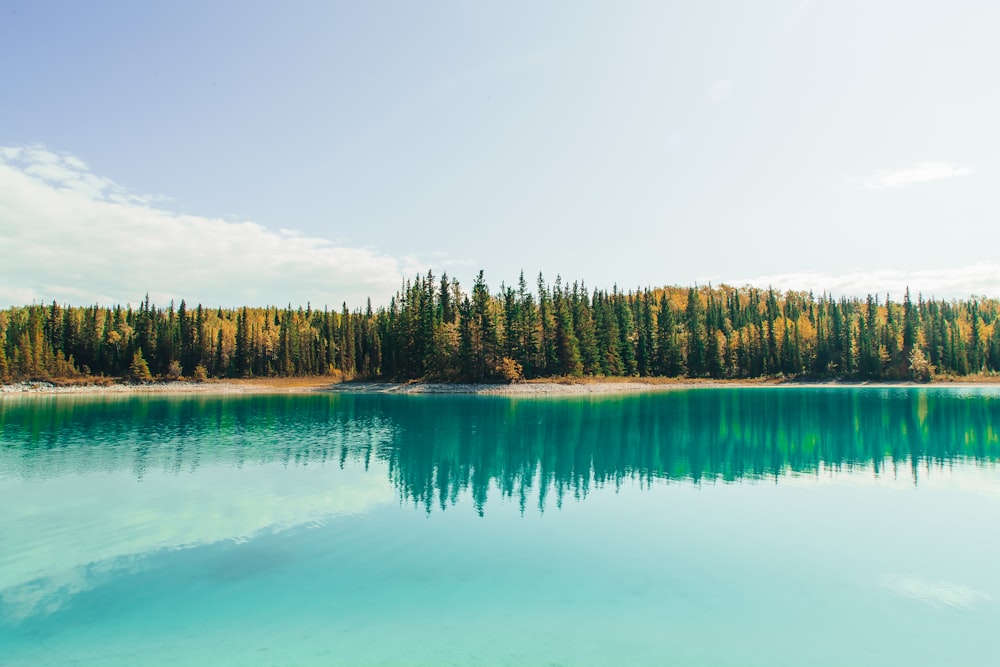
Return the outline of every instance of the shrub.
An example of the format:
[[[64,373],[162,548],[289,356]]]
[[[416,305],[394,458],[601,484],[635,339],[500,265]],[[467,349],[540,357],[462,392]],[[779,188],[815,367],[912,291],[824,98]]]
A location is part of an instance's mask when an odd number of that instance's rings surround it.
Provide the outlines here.
[[[518,383],[524,380],[523,368],[520,363],[508,357],[503,357],[497,367],[496,371],[498,376],[507,383]]]
[[[198,364],[194,369],[192,375],[192,379],[196,382],[203,382],[207,381],[208,377],[207,370],[204,365]]]

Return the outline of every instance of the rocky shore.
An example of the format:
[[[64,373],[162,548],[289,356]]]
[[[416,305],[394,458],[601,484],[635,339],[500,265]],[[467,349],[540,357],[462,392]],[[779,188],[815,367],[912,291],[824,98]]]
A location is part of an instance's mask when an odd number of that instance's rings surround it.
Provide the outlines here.
[[[678,379],[646,381],[636,379],[536,381],[513,384],[491,384],[412,382],[331,382],[329,378],[266,378],[242,380],[216,380],[205,382],[174,381],[170,382],[69,384],[34,381],[0,385],[0,397],[32,395],[171,394],[263,394],[323,392],[407,394],[458,394],[528,396],[617,394],[702,388],[783,386],[861,386],[869,383],[836,383],[783,382],[775,380],[742,381],[734,380],[696,380]],[[999,383],[975,381],[935,382],[930,386],[1000,387]],[[909,383],[872,383],[871,386],[885,387],[900,386],[920,386]]]
[[[0,395],[55,394],[87,394],[180,393],[247,393],[255,391],[265,392],[274,390],[263,384],[236,383],[224,382],[199,383],[180,381],[165,383],[129,383],[61,385],[42,381],[27,381],[10,384],[0,385]]]
[[[512,384],[426,383],[422,382],[400,383],[369,383],[351,382],[331,385],[326,390],[341,392],[387,393],[398,394],[465,394],[488,395],[546,395],[565,394],[570,395],[628,393],[685,388],[693,385],[678,383],[611,382],[566,383],[550,382],[536,382]]]
[[[78,395],[101,394],[194,394],[300,393],[323,391],[351,393],[429,394],[523,395],[574,395],[628,393],[711,386],[734,386],[733,382],[694,382],[685,381],[663,382],[623,381],[549,382],[532,382],[513,384],[434,383],[430,382],[332,382],[323,378],[266,378],[254,380],[221,380],[197,383],[185,381],[138,383],[62,384],[40,381],[32,381],[0,385],[0,396],[43,394],[65,394]],[[759,386],[761,383],[738,383],[742,386]]]

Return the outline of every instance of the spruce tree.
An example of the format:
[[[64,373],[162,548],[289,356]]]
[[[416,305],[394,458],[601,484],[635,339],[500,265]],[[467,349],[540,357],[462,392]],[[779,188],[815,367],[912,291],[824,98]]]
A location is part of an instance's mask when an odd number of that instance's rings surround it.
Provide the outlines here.
[[[618,329],[619,349],[624,375],[631,376],[637,374],[636,351],[637,332],[635,326],[635,321],[626,295],[618,292],[614,289],[612,296]]]
[[[699,296],[696,290],[693,286],[688,291],[687,303],[685,315],[685,325],[687,333],[687,350],[686,361],[688,377],[700,377],[704,375],[706,370],[706,353],[707,335],[704,320],[704,315]]]
[[[600,373],[601,369],[597,338],[592,309],[588,301],[588,297],[585,286],[581,285],[578,290],[575,282],[572,297],[572,317],[574,329],[579,343],[580,357],[583,368],[583,373],[589,375],[595,375]]]
[[[143,355],[141,348],[138,348],[135,352],[128,371],[128,376],[132,381],[141,382],[146,382],[152,380],[152,378],[148,364]]]
[[[571,310],[566,295],[555,291],[556,325],[555,333],[557,354],[559,361],[559,374],[566,376],[580,376],[583,370],[577,338],[573,330]]]
[[[669,377],[675,377],[685,374],[684,356],[675,315],[665,290],[660,300],[660,308],[657,319],[657,353],[656,374]]]
[[[595,324],[598,344],[599,362],[603,374],[609,376],[620,376],[625,374],[620,352],[620,340],[617,317],[613,310],[607,294],[602,292],[594,297],[594,308]]]

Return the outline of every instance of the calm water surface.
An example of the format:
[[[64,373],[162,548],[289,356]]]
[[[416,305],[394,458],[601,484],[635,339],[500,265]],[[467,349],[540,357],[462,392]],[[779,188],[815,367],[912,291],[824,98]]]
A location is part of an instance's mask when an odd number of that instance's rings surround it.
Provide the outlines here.
[[[10,397],[0,399],[0,663],[11,666],[71,665],[995,665],[1000,612],[1000,433],[1000,391],[926,388],[762,388],[681,391],[633,396],[548,399],[444,396],[322,395],[206,397]]]

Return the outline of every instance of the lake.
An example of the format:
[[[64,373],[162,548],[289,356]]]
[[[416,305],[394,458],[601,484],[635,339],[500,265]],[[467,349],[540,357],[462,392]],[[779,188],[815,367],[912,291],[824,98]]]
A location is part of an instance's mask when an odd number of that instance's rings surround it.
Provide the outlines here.
[[[551,398],[353,394],[204,396],[33,396],[0,398],[0,663],[7,665],[304,665],[995,665],[1000,611],[1000,390],[966,388],[764,387],[680,390],[636,395]]]

